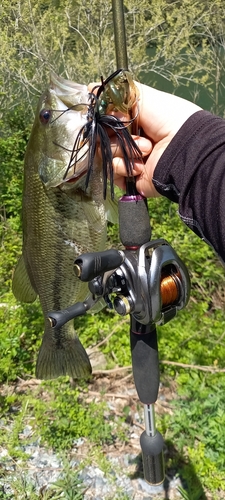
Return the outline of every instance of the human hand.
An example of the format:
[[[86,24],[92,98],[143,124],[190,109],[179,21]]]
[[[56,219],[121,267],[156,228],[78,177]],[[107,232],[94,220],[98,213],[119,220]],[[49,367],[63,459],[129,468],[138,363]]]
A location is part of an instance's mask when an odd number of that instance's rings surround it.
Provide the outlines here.
[[[165,150],[175,135],[188,118],[197,111],[202,109],[195,104],[179,97],[169,94],[136,82],[135,83],[139,91],[138,108],[138,125],[142,131],[140,136],[133,136],[143,154],[143,162],[135,160],[133,174],[136,178],[136,187],[139,193],[146,197],[154,197],[159,195],[153,184],[152,180],[157,163]],[[127,174],[123,156],[116,137],[111,137],[111,146],[114,158],[113,157],[114,178],[117,185],[125,190],[125,178]],[[134,109],[134,116],[136,111]]]

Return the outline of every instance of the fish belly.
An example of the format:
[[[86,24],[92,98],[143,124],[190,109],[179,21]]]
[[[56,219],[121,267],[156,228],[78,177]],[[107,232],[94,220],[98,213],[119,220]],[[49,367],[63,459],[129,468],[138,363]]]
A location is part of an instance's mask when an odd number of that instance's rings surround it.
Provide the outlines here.
[[[24,232],[23,258],[32,288],[39,296],[45,320],[45,329],[42,343],[38,357],[36,369],[36,378],[45,379],[55,378],[61,375],[68,375],[74,378],[86,377],[91,371],[90,361],[74,330],[73,321],[56,330],[52,329],[47,319],[47,311],[64,309],[73,304],[86,298],[88,293],[88,286],[77,278],[73,271],[74,260],[82,253],[101,250],[105,247],[106,235],[106,220],[104,206],[95,202],[81,192],[71,191],[69,195],[57,188],[46,191],[36,175],[36,181],[25,189],[23,214]]]

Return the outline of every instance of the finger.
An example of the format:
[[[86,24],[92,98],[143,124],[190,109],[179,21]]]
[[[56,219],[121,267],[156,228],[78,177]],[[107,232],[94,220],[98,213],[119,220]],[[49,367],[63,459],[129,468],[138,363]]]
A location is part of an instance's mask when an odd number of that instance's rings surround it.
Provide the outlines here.
[[[149,175],[145,165],[137,165],[134,169],[133,174],[136,180],[136,187],[138,192],[143,196],[147,198],[156,197],[160,196],[159,192],[154,187],[151,176]],[[126,191],[126,178],[127,174],[125,166],[122,163],[122,159],[116,159],[113,161],[119,160],[114,169],[114,181],[117,186],[124,191]],[[125,176],[121,176],[121,172],[123,172]],[[116,174],[118,170],[119,174]]]
[[[150,154],[147,160],[138,176],[136,176],[136,187],[139,193],[146,197],[147,198],[160,196],[159,192],[155,188],[152,180],[154,175],[155,164],[152,160],[152,154]],[[153,151],[154,153],[154,148]]]
[[[114,175],[115,179],[123,178],[128,176],[128,174],[126,166],[124,159],[119,157],[115,157],[113,160],[113,165]],[[135,176],[139,175],[142,173],[144,166],[143,162],[136,160],[138,161],[134,161],[134,165],[132,170],[132,174]]]
[[[126,184],[125,177],[118,176],[118,178],[115,174],[114,177],[114,181],[115,185],[117,185],[121,190],[125,191],[126,189]]]
[[[91,82],[90,84],[89,82],[87,89],[88,87],[88,92],[89,92],[91,93],[95,87],[98,87],[102,84],[99,82]],[[96,93],[96,90],[93,92]]]
[[[143,157],[149,155],[152,150],[152,143],[149,139],[139,136],[132,136],[136,144],[140,150],[142,154]],[[122,150],[119,139],[115,137],[114,136],[112,140],[111,138],[111,148],[113,156],[114,157],[121,157],[121,159],[124,155],[124,153]]]
[[[152,181],[152,178],[149,178],[149,175],[146,175],[146,170],[141,172],[141,174],[136,177],[136,188],[139,193],[147,198],[153,198],[161,196],[159,192],[156,189]]]

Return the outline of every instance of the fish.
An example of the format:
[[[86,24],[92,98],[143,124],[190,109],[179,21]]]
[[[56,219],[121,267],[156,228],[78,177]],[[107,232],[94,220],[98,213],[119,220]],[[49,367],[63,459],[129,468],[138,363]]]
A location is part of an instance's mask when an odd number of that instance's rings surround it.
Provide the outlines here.
[[[88,91],[86,85],[82,85],[52,74],[49,86],[39,99],[36,113],[24,160],[24,180],[22,209],[23,237],[22,254],[15,269],[12,282],[12,291],[18,301],[31,303],[39,296],[45,322],[44,333],[36,364],[36,378],[41,379],[52,379],[62,376],[68,375],[74,379],[87,378],[91,372],[91,366],[89,358],[74,329],[74,320],[70,321],[58,329],[53,329],[48,319],[48,311],[64,309],[77,302],[85,300],[90,294],[87,283],[83,283],[73,272],[74,260],[83,253],[105,250],[107,234],[107,220],[117,221],[117,204],[108,197],[104,200],[102,193],[102,177],[101,160],[94,158],[93,173],[87,188],[85,184],[88,161],[88,144],[84,144],[77,153],[76,168],[68,168],[75,140],[80,129],[87,122],[88,100]]]

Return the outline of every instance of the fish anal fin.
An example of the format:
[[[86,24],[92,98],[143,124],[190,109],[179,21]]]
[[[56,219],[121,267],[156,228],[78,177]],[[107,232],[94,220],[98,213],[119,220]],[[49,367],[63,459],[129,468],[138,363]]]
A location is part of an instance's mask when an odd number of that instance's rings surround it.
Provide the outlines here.
[[[104,200],[106,215],[106,219],[110,222],[114,224],[118,224],[118,203],[117,199],[113,200],[112,200],[110,195],[109,192],[109,188],[108,190],[105,202]]]
[[[59,347],[53,342],[49,340],[50,332],[45,332],[38,356],[36,367],[36,378],[46,380],[68,375],[74,379],[87,379],[90,375],[92,370],[89,358],[85,350],[77,336],[68,337],[61,342]],[[53,331],[50,335],[54,335]],[[60,335],[59,329],[58,334]]]
[[[34,302],[37,296],[37,294],[32,286],[26,269],[23,255],[21,255],[18,262],[13,275],[12,285],[12,289],[13,293],[17,300],[28,303]]]
[[[106,303],[104,299],[105,298],[102,298],[97,301],[99,302],[95,302],[97,303],[93,305],[89,311],[87,311],[87,313],[94,314],[98,313],[103,309],[105,308],[107,304]]]

